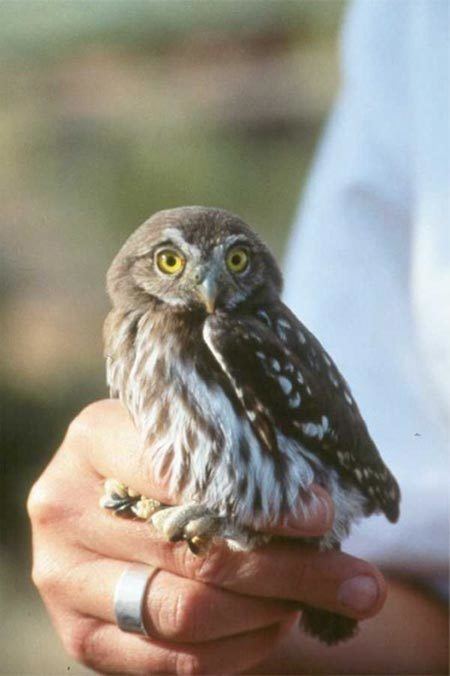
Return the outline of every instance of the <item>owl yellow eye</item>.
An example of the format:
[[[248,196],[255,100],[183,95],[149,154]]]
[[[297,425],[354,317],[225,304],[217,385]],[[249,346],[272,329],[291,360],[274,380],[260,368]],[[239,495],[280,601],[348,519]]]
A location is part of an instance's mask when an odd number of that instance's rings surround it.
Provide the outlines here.
[[[240,273],[244,271],[247,267],[249,262],[249,255],[247,249],[236,247],[231,249],[228,253],[226,257],[226,263],[229,270],[234,273]]]
[[[185,265],[185,259],[176,251],[168,249],[164,249],[158,253],[156,259],[156,263],[160,271],[168,275],[173,275],[178,273],[182,271]]]

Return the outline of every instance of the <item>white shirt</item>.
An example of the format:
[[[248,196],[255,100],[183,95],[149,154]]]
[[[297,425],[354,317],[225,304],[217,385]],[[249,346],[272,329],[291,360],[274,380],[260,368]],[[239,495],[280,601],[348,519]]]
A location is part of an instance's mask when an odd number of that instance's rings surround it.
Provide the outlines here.
[[[343,33],[343,85],[318,155],[287,252],[285,301],[325,345],[348,381],[379,450],[402,486],[401,520],[393,527],[384,518],[374,517],[357,527],[344,549],[382,563],[407,565],[409,569],[446,565],[448,558],[448,513],[450,427],[450,357],[449,78],[449,2],[437,0],[360,0],[351,7]]]

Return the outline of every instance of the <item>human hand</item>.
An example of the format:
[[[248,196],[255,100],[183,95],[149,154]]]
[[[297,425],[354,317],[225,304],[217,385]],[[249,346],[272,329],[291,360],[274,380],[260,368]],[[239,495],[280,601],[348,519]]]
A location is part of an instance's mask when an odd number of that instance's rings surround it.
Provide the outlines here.
[[[128,415],[119,402],[108,400],[89,405],[73,422],[60,449],[32,489],[29,499],[29,511],[32,523],[34,556],[33,577],[68,653],[81,662],[101,672],[140,673],[231,673],[250,669],[271,653],[297,617],[299,604],[304,603],[360,619],[375,614],[384,603],[385,587],[381,574],[370,564],[338,552],[319,553],[290,539],[277,541],[252,552],[232,552],[224,546],[215,546],[205,558],[195,557],[184,543],[173,544],[163,541],[148,524],[113,517],[98,506],[104,478],[112,476],[141,493],[167,503],[164,486],[153,485],[150,458],[141,451],[137,435]],[[121,632],[115,624],[113,602],[114,590],[120,576],[130,562],[140,562],[159,569],[151,578],[144,606],[144,622],[151,638]],[[330,527],[333,516],[331,499],[317,486],[317,510],[308,517],[298,517],[296,524],[274,524],[272,533],[293,537],[321,535]],[[374,595],[360,580],[372,580]],[[355,582],[352,608],[351,581]]]

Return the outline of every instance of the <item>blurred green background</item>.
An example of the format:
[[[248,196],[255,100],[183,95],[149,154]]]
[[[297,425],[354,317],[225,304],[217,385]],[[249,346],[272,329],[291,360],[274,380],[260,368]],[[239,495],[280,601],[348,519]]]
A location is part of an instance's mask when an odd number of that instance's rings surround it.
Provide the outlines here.
[[[145,1],[16,1],[0,3],[0,187],[0,379],[2,468],[1,553],[2,632],[0,641],[1,673],[36,674],[83,673],[83,669],[65,657],[30,580],[30,536],[24,507],[28,490],[55,450],[70,419],[88,402],[106,396],[100,329],[107,310],[103,279],[109,262],[127,235],[153,211],[183,204],[202,204],[227,207],[255,226],[281,258],[318,136],[338,85],[337,32],[345,3],[335,0]]]

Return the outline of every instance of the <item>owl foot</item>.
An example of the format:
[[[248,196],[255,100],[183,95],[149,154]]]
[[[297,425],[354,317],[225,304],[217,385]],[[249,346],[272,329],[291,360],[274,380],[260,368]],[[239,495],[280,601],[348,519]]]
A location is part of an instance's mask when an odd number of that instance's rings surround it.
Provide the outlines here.
[[[212,513],[206,508],[198,504],[188,504],[164,509],[154,513],[150,520],[155,529],[170,542],[185,540],[193,553],[201,556],[206,554],[212,543],[214,537],[220,534],[223,524],[223,520]]]
[[[144,520],[149,520],[152,515],[157,511],[163,508],[163,505],[159,502],[141,495],[132,489],[127,487],[122,483],[114,479],[107,479],[104,484],[104,494],[100,500],[100,507],[111,510],[118,515],[128,517],[134,517]]]

